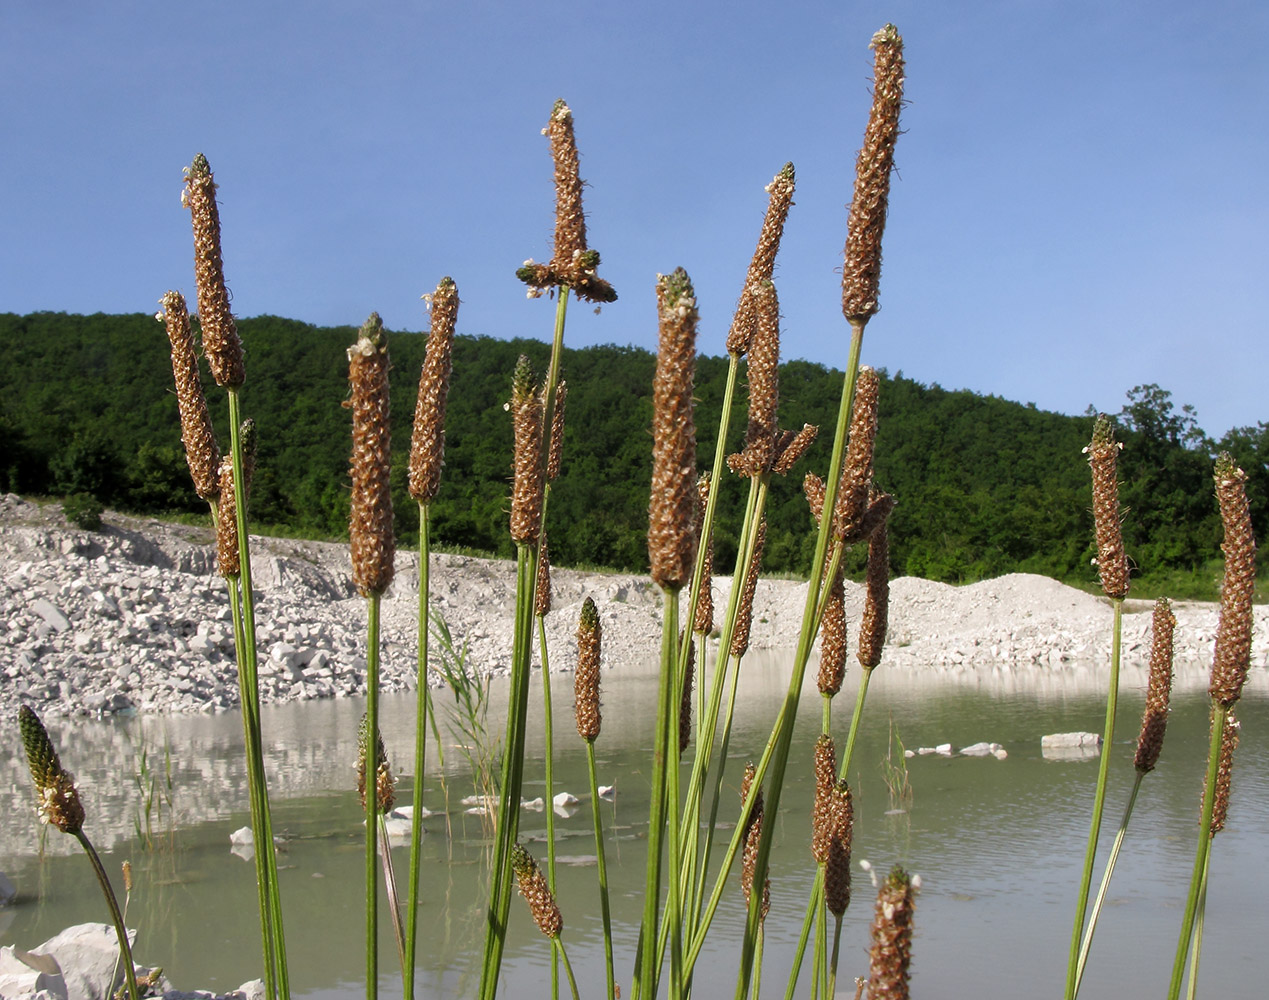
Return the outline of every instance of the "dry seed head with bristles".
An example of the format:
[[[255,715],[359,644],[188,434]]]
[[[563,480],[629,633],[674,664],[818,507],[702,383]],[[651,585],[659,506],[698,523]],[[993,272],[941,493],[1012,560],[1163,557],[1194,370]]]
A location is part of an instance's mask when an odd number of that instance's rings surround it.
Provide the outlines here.
[[[912,929],[916,892],[919,887],[919,878],[911,876],[896,864],[879,889],[871,932],[870,967],[867,997],[871,1000],[906,1000],[909,996]]]
[[[869,366],[861,366],[858,373],[851,413],[847,450],[841,473],[835,507],[833,528],[836,537],[852,542],[860,540],[863,536],[860,523],[867,509],[873,472],[873,461],[878,421],[878,408],[880,380],[876,370]]]
[[[832,812],[833,792],[836,782],[837,763],[834,741],[828,733],[821,733],[813,746],[813,768],[815,781],[812,811],[812,834],[811,851],[813,859],[818,863],[827,863],[829,856],[829,849],[832,832]]]
[[[815,472],[809,472],[804,476],[803,491],[813,518],[817,525],[821,519],[826,493],[826,487],[824,482]]]
[[[729,654],[734,657],[742,657],[748,649],[752,624],[754,598],[761,567],[761,563],[766,537],[766,520],[765,515],[758,523],[752,561],[744,581],[733,631]]]
[[[232,458],[226,454],[221,460],[218,477],[218,500],[216,509],[217,570],[224,578],[237,577],[241,572],[239,539],[236,514],[237,504],[235,491]],[[255,466],[257,447],[257,436],[255,421],[249,418],[240,425],[240,438],[243,456],[243,471],[244,475],[243,492],[244,500],[248,500]]]
[[[164,322],[170,344],[171,358],[181,426],[181,437],[196,492],[201,498],[210,502],[217,499],[219,492],[218,470],[220,455],[200,377],[197,354],[185,299],[179,292],[168,291],[160,301],[163,308],[158,317]]]
[[[818,425],[804,424],[803,428],[798,432],[782,431],[775,450],[776,457],[772,467],[773,472],[780,475],[786,475],[809,448],[818,435]]]
[[[1233,756],[1240,740],[1240,724],[1231,710],[1226,716],[1226,720],[1222,735],[1221,746],[1215,785],[1214,802],[1210,833],[1212,836],[1224,829],[1229,806],[1232,774]]]
[[[532,917],[542,933],[549,938],[557,938],[563,930],[562,914],[549,887],[549,883],[539,868],[536,861],[523,846],[517,843],[512,848],[510,862],[516,877],[518,889],[528,904]]]
[[[1240,697],[1250,664],[1253,617],[1252,604],[1255,588],[1255,542],[1246,490],[1247,476],[1234,462],[1229,453],[1221,453],[1215,465],[1216,491],[1224,533],[1222,548],[1225,566],[1221,590],[1220,608],[1208,694],[1224,707],[1231,707]]]
[[[847,660],[847,628],[843,574],[840,569],[829,585],[829,595],[825,606],[821,628],[821,643],[817,685],[822,696],[834,697],[840,690],[844,679]]]
[[[1122,599],[1127,595],[1129,588],[1129,569],[1123,541],[1118,498],[1117,459],[1123,444],[1114,441],[1114,427],[1110,417],[1100,413],[1095,421],[1091,443],[1085,448],[1092,474],[1092,494],[1095,537],[1097,548],[1097,563],[1102,586],[1107,596],[1113,599]]]
[[[32,709],[24,704],[19,710],[19,728],[28,763],[37,792],[38,801],[37,812],[41,819],[68,834],[76,834],[82,829],[85,813],[71,774],[64,769],[42,722]]]
[[[746,906],[750,903],[758,853],[761,839],[764,807],[763,793],[760,787],[757,792],[744,829],[742,856],[741,885]],[[747,799],[756,776],[756,767],[751,760],[746,766],[742,780],[740,795],[742,803]],[[764,920],[770,906],[770,881],[769,877],[764,880],[763,892],[760,909],[760,921]]]
[[[394,569],[395,545],[390,477],[389,355],[382,323],[377,313],[372,313],[358,333],[357,339],[348,350],[350,393],[349,405],[352,411],[352,430],[350,544],[353,583],[363,597],[382,595],[391,582]]]
[[[874,78],[873,101],[862,147],[858,156],[853,200],[850,208],[843,274],[843,314],[852,325],[862,326],[877,312],[882,240],[887,214],[889,193],[904,85],[903,42],[895,27],[889,23],[872,37],[871,46],[874,52]]]
[[[130,894],[133,890],[133,869],[130,861],[126,860],[121,864],[122,877],[125,893]]]
[[[574,676],[575,696],[575,716],[578,734],[584,740],[592,744],[600,734],[602,720],[600,708],[600,670],[602,630],[595,602],[587,596],[581,611],[577,633],[578,649],[578,661]]]
[[[774,284],[767,280],[755,290],[756,329],[750,346],[748,361],[749,405],[745,449],[728,458],[729,467],[737,474],[757,477],[770,472],[775,459],[775,449],[779,433],[777,424],[778,392],[779,332],[778,300]]]
[[[742,356],[749,351],[756,323],[755,302],[752,290],[772,278],[775,262],[795,187],[795,166],[789,161],[766,188],[769,200],[761,230],[726,342],[726,350],[730,355]]]
[[[684,670],[679,719],[679,754],[682,755],[690,744],[692,711],[692,695],[695,667],[695,647],[691,633],[684,630],[680,632],[679,643],[687,643],[687,658]]]
[[[679,589],[691,579],[695,555],[695,533],[692,526],[696,483],[696,442],[693,411],[696,325],[698,320],[695,293],[687,273],[681,267],[671,274],[659,276],[656,289],[659,321],[659,343],[653,387],[653,468],[650,494],[648,543],[652,579],[663,588]]]
[[[889,562],[888,531],[884,519],[870,535],[865,587],[866,591],[864,612],[861,619],[857,658],[865,670],[871,670],[880,663],[888,625],[889,580]]]
[[[549,551],[545,532],[541,537],[538,550],[538,558],[536,578],[534,593],[534,616],[543,619],[551,610],[551,585]]]
[[[552,414],[547,466],[547,482],[554,482],[558,477],[561,469],[565,408],[567,396],[567,382],[561,379],[557,385]]]
[[[200,152],[185,173],[185,187],[182,194],[182,203],[191,213],[194,243],[198,314],[204,352],[215,380],[220,386],[239,387],[245,380],[245,368],[241,343],[230,308],[230,302],[223,271],[220,225],[215,194],[216,185],[206,157]]]
[[[712,573],[713,545],[712,538],[703,538],[704,522],[711,484],[710,474],[706,471],[698,478],[695,514],[695,526],[697,545],[705,545],[705,555],[699,596],[693,624],[693,631],[707,635],[714,629],[714,606],[712,588]]]
[[[541,459],[542,449],[543,397],[535,383],[529,359],[521,354],[513,374],[512,396],[509,406],[513,422],[513,483],[511,503],[510,532],[512,539],[519,544],[536,545],[540,533],[544,486],[544,477]]]
[[[833,782],[828,808],[830,828],[824,882],[826,908],[840,918],[849,904],[851,893],[851,877],[850,868],[853,832],[853,806],[851,794],[847,783],[843,780]]]
[[[381,733],[377,732],[375,741],[376,745],[376,761],[374,766],[376,806],[378,812],[386,814],[392,810],[395,802],[395,784],[387,758],[386,750]],[[358,730],[358,748],[356,766],[358,797],[364,811],[366,805],[367,771],[369,752],[369,729],[366,717],[363,713]]]
[[[452,369],[452,347],[459,301],[456,286],[452,278],[444,277],[430,298],[431,326],[420,376],[412,433],[408,472],[409,491],[412,498],[423,504],[430,503],[438,493],[444,459],[445,432],[444,428]]]
[[[1152,637],[1149,676],[1145,708],[1133,766],[1141,773],[1147,773],[1155,767],[1161,752],[1168,719],[1170,693],[1173,679],[1173,640],[1176,620],[1167,597],[1160,597],[1155,604],[1152,617]]]

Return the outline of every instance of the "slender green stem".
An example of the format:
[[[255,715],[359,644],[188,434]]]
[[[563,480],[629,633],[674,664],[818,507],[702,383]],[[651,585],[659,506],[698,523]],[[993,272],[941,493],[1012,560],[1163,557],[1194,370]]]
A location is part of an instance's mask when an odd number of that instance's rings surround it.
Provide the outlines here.
[[[827,930],[825,920],[825,910],[822,893],[819,904],[816,908],[816,914],[813,957],[813,975],[811,997],[815,998],[820,983],[827,983]],[[828,1000],[832,1000],[832,994],[826,991],[824,995]],[[824,865],[820,863],[817,874],[822,873]]]
[[[519,544],[517,562],[516,611],[510,691],[496,825],[495,848],[491,878],[480,995],[483,1000],[491,1000],[496,996],[512,889],[512,870],[509,863],[511,848],[517,838],[528,702],[530,665],[533,633],[533,594],[536,572],[536,551],[529,545]]]
[[[376,818],[379,828],[379,836],[382,847],[381,855],[386,893],[400,965],[404,972],[406,963],[405,952],[405,940],[398,893],[396,887],[395,873],[390,842],[386,825],[386,814],[378,813]]]
[[[566,973],[570,986],[573,1000],[580,1000],[578,988],[574,974],[562,941],[558,936],[552,939],[553,945],[553,954],[557,954],[563,962]]]
[[[640,960],[635,973],[632,992],[635,999],[656,997],[659,950],[657,946],[663,842],[666,826],[667,777],[677,750],[677,741],[670,747],[671,716],[677,717],[677,707],[671,703],[676,686],[674,677],[678,648],[678,588],[664,587],[663,595],[662,649],[654,753],[643,916],[640,935]],[[674,858],[673,877],[669,881],[670,900],[667,904],[667,918],[679,924],[679,928],[671,927],[671,954],[673,967],[677,939],[681,933],[681,916],[674,913],[672,907],[677,904],[677,858]],[[681,981],[682,969],[672,969],[672,988]]]
[[[1142,781],[1146,772],[1138,770],[1123,817],[1115,838],[1102,880],[1097,893],[1084,935],[1076,969],[1075,991],[1077,995],[1080,986],[1097,924],[1124,839]]]
[[[823,866],[819,865],[816,870],[807,911],[795,951],[785,995],[785,1000],[792,1000],[814,922],[814,917],[818,910],[818,903],[823,897]]]
[[[419,502],[419,560],[417,632],[416,705],[413,794],[407,904],[407,924],[403,968],[403,982],[404,1000],[414,1000],[417,949],[418,911],[420,903],[420,889],[422,825],[422,805],[426,752],[426,739],[430,693],[428,677],[430,598],[430,504]]]
[[[365,899],[366,931],[366,1000],[373,1000],[377,997],[378,971],[377,937],[378,891],[377,863],[378,845],[378,818],[376,779],[378,764],[379,627],[380,597],[372,593],[367,599],[368,619],[366,738],[365,787]]]
[[[542,671],[544,723],[544,756],[545,760],[547,863],[548,886],[552,894],[556,894],[556,861],[553,762],[553,741],[550,666],[544,616],[536,616]],[[552,978],[552,999],[557,1000],[559,993],[559,968],[557,956],[553,951],[551,964]]]
[[[79,841],[91,863],[109,907],[116,932],[128,987],[130,1000],[139,1000],[139,993],[131,950],[124,921],[119,909],[117,899],[99,856],[82,830],[73,831],[73,835]]]
[[[1112,645],[1105,725],[1099,771],[1084,865],[1082,873],[1069,956],[1066,992],[1066,1000],[1073,1000],[1076,990],[1076,974],[1086,915],[1087,906],[1105,799],[1110,760],[1112,751],[1117,705],[1122,627],[1122,599],[1112,599],[1114,614],[1112,629]]]
[[[615,985],[609,891],[600,806],[601,802],[598,787],[594,747],[593,742],[587,741],[587,756],[597,863],[605,957],[606,985],[606,997],[610,1000],[615,1000]]]
[[[244,662],[246,683],[240,692],[240,699],[249,716],[251,731],[247,744],[249,770],[254,771],[259,812],[258,827],[252,830],[258,856],[263,853],[266,893],[269,904],[268,925],[273,947],[266,959],[275,966],[277,995],[282,1000],[289,1000],[290,992],[281,899],[273,837],[267,782],[264,767],[258,679],[258,667],[250,547],[246,520],[247,504],[240,408],[237,388],[227,390],[235,503],[235,513],[239,550],[243,644],[239,648],[239,657]]]
[[[1187,987],[1187,1000],[1194,1000],[1196,993],[1197,981],[1204,929],[1206,901],[1211,852],[1209,850],[1205,859],[1204,868],[1202,877],[1194,935],[1194,945],[1191,951],[1189,975]]]
[[[762,967],[763,949],[765,937],[764,932],[764,925],[760,923],[758,934],[755,956],[752,995],[756,1000],[760,995],[761,971]]]
[[[1211,823],[1215,800],[1216,778],[1218,770],[1223,736],[1228,714],[1227,708],[1213,701],[1209,753],[1195,862],[1168,994],[1169,1000],[1177,1000],[1181,989],[1186,959],[1194,929],[1195,920],[1202,888],[1203,874],[1207,866],[1211,843]]]
[[[842,916],[835,916],[835,925],[832,951],[827,984],[826,997],[831,998],[835,996],[835,987],[838,969]]]

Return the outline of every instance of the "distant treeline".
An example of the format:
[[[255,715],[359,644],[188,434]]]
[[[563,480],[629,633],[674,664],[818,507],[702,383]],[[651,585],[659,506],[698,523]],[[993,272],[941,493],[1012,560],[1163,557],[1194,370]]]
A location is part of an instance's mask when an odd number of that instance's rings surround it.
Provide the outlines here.
[[[1000,399],[918,383],[899,374],[883,377],[875,479],[899,499],[890,530],[893,572],[958,583],[1013,571],[1037,572],[1082,585],[1093,582],[1089,472],[1080,451],[1091,436],[1092,416],[1069,417]],[[165,330],[151,315],[0,314],[0,489],[31,495],[91,494],[108,506],[139,513],[201,512],[184,464]],[[347,535],[349,416],[344,407],[351,327],[323,328],[269,316],[239,321],[248,361],[242,408],[259,426],[259,455],[251,503],[252,523],[270,530],[321,537]],[[1250,476],[1249,490],[1258,537],[1265,538],[1269,508],[1269,424],[1232,430],[1216,443],[1201,434],[1190,407],[1175,407],[1167,392],[1151,384],[1133,389],[1118,415],[1125,539],[1137,572],[1154,589],[1209,595],[1219,569],[1220,527],[1212,494],[1212,455],[1228,449]],[[563,471],[550,500],[551,553],[555,563],[645,570],[653,354],[626,346],[566,350],[562,367],[569,386]],[[463,336],[455,341],[443,483],[431,513],[437,544],[511,555],[507,524],[512,428],[503,407],[518,354],[544,368],[549,346],[543,342]],[[800,487],[806,470],[824,472],[841,385],[840,371],[794,360],[780,367],[781,426],[820,425],[823,435],[790,476],[771,484],[765,569],[803,574],[810,565],[814,531]],[[405,469],[424,335],[391,334],[395,505],[400,543],[410,544],[417,534],[417,508],[405,490]],[[698,456],[702,464],[712,458],[728,359],[701,357],[697,372]],[[721,496],[716,565],[731,566],[746,489],[729,473]],[[207,391],[221,440],[227,441],[225,395],[208,380]],[[743,389],[735,402],[731,447],[738,450],[745,428]]]

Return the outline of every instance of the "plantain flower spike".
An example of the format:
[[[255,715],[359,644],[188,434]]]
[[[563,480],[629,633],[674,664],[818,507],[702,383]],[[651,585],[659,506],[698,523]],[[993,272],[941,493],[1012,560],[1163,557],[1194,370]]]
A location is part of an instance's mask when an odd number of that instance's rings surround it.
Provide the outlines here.
[[[729,654],[733,657],[740,658],[748,651],[753,615],[753,606],[766,537],[766,519],[764,514],[758,525],[752,561],[744,581],[737,613]]]
[[[216,185],[206,157],[200,152],[186,171],[182,203],[191,213],[193,230],[198,311],[203,346],[213,377],[220,386],[237,388],[246,380],[242,346],[230,308],[230,300],[223,271],[220,224],[215,194]]]
[[[536,579],[534,593],[534,615],[539,618],[543,618],[550,613],[552,606],[551,591],[550,560],[546,533],[540,537]]]
[[[218,479],[218,501],[216,507],[217,568],[219,573],[226,578],[239,576],[241,571],[239,538],[236,513],[237,507],[232,460],[231,456],[224,456],[220,463]],[[254,472],[257,448],[257,436],[255,421],[249,418],[240,425],[240,437],[243,454],[244,500],[248,497]]]
[[[200,377],[196,350],[184,295],[169,290],[160,301],[163,308],[160,317],[164,322],[170,344],[172,365],[181,425],[181,437],[196,493],[203,499],[212,502],[218,498],[220,455]]]
[[[1144,774],[1154,769],[1160,756],[1167,724],[1170,695],[1173,677],[1173,640],[1176,620],[1167,597],[1161,597],[1156,601],[1152,617],[1152,639],[1146,705],[1134,760],[1135,769]]]
[[[376,732],[376,754],[373,769],[377,812],[385,814],[391,812],[395,802],[395,786],[381,733]],[[366,804],[367,784],[367,773],[369,758],[369,728],[364,713],[358,728],[358,751],[356,767],[358,796],[364,810]]]
[[[779,433],[777,424],[778,392],[779,332],[778,300],[774,284],[767,280],[754,290],[756,319],[755,332],[750,346],[748,363],[749,399],[748,422],[744,451],[728,458],[729,467],[738,474],[756,477],[770,473],[774,464]]]
[[[678,740],[680,758],[690,744],[692,711],[692,696],[695,668],[695,647],[690,633],[682,629],[679,639],[680,644],[687,642],[687,658],[684,672],[680,705]]]
[[[888,24],[873,36],[871,44],[874,54],[874,79],[873,102],[862,147],[857,160],[854,194],[850,208],[843,274],[843,313],[852,326],[862,328],[877,311],[882,239],[887,215],[889,193],[904,85],[903,42],[895,26]]]
[[[547,472],[547,482],[554,482],[558,477],[561,469],[564,426],[565,406],[567,398],[567,382],[561,379],[557,385],[555,399],[552,414],[550,440],[548,451]]]
[[[1114,440],[1113,423],[1106,414],[1099,414],[1095,420],[1092,439],[1085,449],[1092,473],[1092,492],[1095,538],[1098,552],[1097,563],[1103,590],[1112,599],[1123,599],[1129,591],[1129,569],[1123,542],[1118,495],[1117,460],[1122,444]]]
[[[519,891],[526,901],[535,922],[545,936],[552,939],[558,938],[563,929],[562,915],[545,877],[532,856],[524,847],[517,843],[512,848],[510,862],[516,877]]]
[[[1222,735],[1221,747],[1216,778],[1212,819],[1210,830],[1211,837],[1223,830],[1226,822],[1230,798],[1233,760],[1233,756],[1240,742],[1240,723],[1232,711],[1227,713],[1225,725]]]
[[[459,302],[456,286],[452,278],[444,277],[430,298],[431,326],[421,371],[412,432],[408,472],[409,493],[413,499],[427,505],[434,499],[439,489],[444,457],[445,432],[444,428],[452,369],[452,348]]]
[[[696,441],[693,412],[696,325],[698,320],[695,293],[687,273],[682,268],[658,278],[659,347],[653,385],[653,466],[650,496],[648,544],[652,579],[664,589],[681,589],[691,578],[695,554],[695,533],[692,526],[696,487]]]
[[[727,353],[740,357],[749,351],[756,324],[755,300],[752,290],[771,280],[775,262],[795,187],[795,172],[793,162],[788,162],[766,188],[769,198],[768,207],[726,342]]]
[[[919,878],[911,876],[896,864],[879,889],[871,932],[870,967],[867,996],[871,1000],[907,1000],[909,993],[912,929],[916,892],[919,887]]]
[[[834,742],[830,734],[821,733],[814,744],[813,753],[814,793],[812,811],[812,837],[811,854],[816,862],[822,864],[828,861],[832,830],[832,812],[833,792],[836,782],[837,761]]]
[[[851,896],[851,879],[850,868],[853,832],[853,805],[850,791],[846,781],[834,781],[830,797],[829,810],[830,831],[824,879],[826,908],[837,917],[841,917],[848,906]]]
[[[363,597],[382,595],[391,582],[394,569],[395,547],[390,475],[389,355],[381,320],[377,313],[372,313],[360,330],[356,341],[348,351],[351,396],[348,404],[352,410],[352,430],[350,542],[353,583]]]
[[[848,542],[855,542],[865,537],[861,524],[869,503],[878,420],[880,380],[876,370],[869,366],[861,366],[858,373],[851,415],[847,450],[842,469],[835,506],[834,525],[835,536]]]
[[[602,637],[602,629],[595,602],[587,596],[582,608],[577,632],[578,652],[578,664],[574,675],[575,697],[575,718],[579,736],[588,743],[593,743],[600,734],[602,719],[600,708],[600,664]]]
[[[542,447],[543,398],[535,383],[529,358],[521,355],[513,374],[512,398],[509,405],[513,422],[513,483],[510,522],[510,535],[517,544],[536,545],[540,534],[544,487],[544,472],[541,461]]]
[[[698,478],[695,514],[696,545],[706,547],[700,591],[692,631],[707,635],[714,629],[714,605],[712,587],[713,538],[703,538],[705,513],[708,502],[711,485],[710,473],[705,472]]]
[[[746,907],[750,903],[762,830],[764,807],[763,793],[760,787],[757,792],[745,826],[743,839],[741,884]],[[742,803],[748,798],[756,773],[756,766],[751,761],[746,765],[740,792]],[[764,920],[770,906],[770,881],[769,876],[764,882],[760,913],[760,921]]]
[[[866,591],[864,611],[861,620],[857,658],[864,670],[871,670],[880,663],[888,626],[889,568],[888,530],[883,518],[872,532],[869,541],[865,587]],[[893,507],[893,499],[887,494],[882,494],[884,505],[888,500],[887,510]]]
[[[1247,475],[1237,467],[1228,453],[1221,453],[1215,465],[1216,492],[1224,531],[1222,547],[1225,565],[1209,693],[1212,699],[1228,709],[1239,699],[1249,669],[1253,620],[1252,603],[1255,587],[1255,542],[1246,492]]]
[[[24,704],[19,711],[19,729],[39,801],[37,810],[41,819],[65,833],[74,835],[81,831],[85,815],[72,775],[64,769],[42,722],[32,709]]]

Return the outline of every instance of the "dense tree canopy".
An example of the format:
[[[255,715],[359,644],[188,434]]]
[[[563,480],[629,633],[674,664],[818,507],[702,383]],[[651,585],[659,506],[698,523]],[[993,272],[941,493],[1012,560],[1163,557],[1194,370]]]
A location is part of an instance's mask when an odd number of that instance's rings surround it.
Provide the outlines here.
[[[1090,438],[1091,416],[1067,417],[1004,400],[915,382],[900,375],[883,377],[875,480],[899,499],[891,526],[893,571],[957,583],[1011,571],[1040,572],[1083,585],[1093,581],[1088,471],[1080,451]],[[200,512],[185,466],[164,329],[150,315],[0,314],[0,488],[31,494],[89,494],[120,509],[151,513]],[[272,530],[338,538],[347,531],[347,349],[354,328],[319,328],[269,315],[240,322],[249,371],[241,399],[261,433],[251,517]],[[653,355],[627,346],[566,350],[562,369],[569,384],[564,469],[551,494],[552,554],[557,563],[644,569]],[[1123,450],[1120,468],[1126,542],[1139,576],[1208,580],[1219,556],[1220,529],[1211,490],[1211,455],[1227,448],[1247,472],[1257,532],[1265,537],[1269,478],[1269,424],[1231,430],[1219,443],[1205,438],[1190,407],[1175,407],[1167,391],[1149,384],[1132,388],[1117,419]],[[503,405],[516,357],[525,353],[541,371],[549,349],[543,342],[461,336],[455,341],[444,476],[431,516],[438,543],[509,555],[507,504],[512,429]],[[824,473],[841,383],[841,372],[797,360],[780,369],[781,426],[819,425],[824,433],[795,470],[771,485],[766,566],[775,571],[805,572],[814,544],[800,480],[808,469]],[[406,493],[404,470],[424,336],[391,334],[397,527],[405,544],[417,530],[417,509]],[[728,360],[702,356],[697,375],[699,462],[712,461]],[[723,484],[716,550],[720,568],[732,562],[745,489],[730,473]],[[218,432],[226,440],[224,395],[208,379],[207,390]],[[736,398],[729,448],[739,449],[745,422],[743,385]],[[852,571],[860,570],[862,554],[853,553]]]

